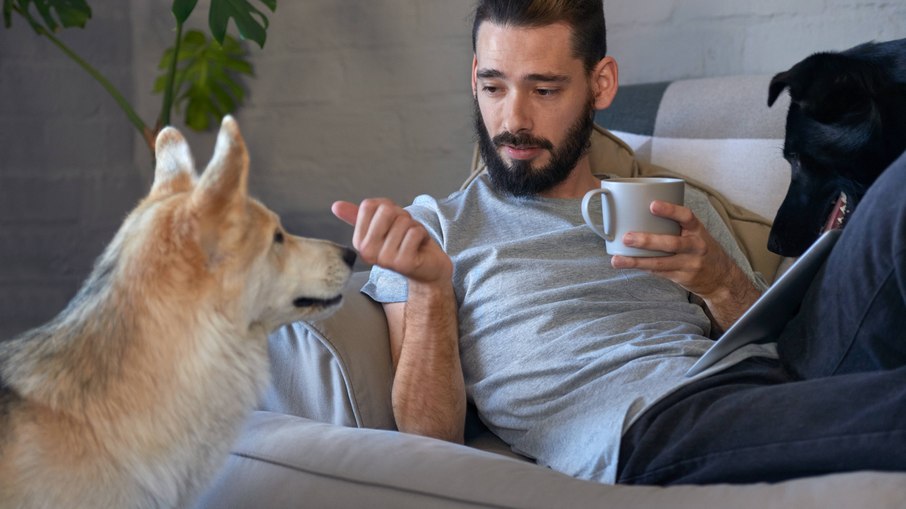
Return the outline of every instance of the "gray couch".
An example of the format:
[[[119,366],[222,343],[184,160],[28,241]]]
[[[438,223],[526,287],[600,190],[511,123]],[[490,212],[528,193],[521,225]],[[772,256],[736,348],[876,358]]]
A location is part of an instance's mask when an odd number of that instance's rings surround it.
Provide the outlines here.
[[[357,291],[367,274],[358,273],[351,284],[342,311],[319,323],[295,323],[272,334],[270,345],[274,385],[263,398],[262,409],[251,416],[225,467],[199,502],[199,507],[223,508],[340,507],[434,508],[483,507],[541,508],[616,507],[676,508],[731,507],[735,509],[774,507],[819,508],[837,507],[906,508],[906,473],[855,472],[802,479],[775,484],[658,487],[612,486],[573,479],[539,466],[513,453],[470,413],[465,447],[396,432],[390,404],[391,365],[385,319],[381,307]],[[786,190],[790,170],[781,155],[786,103],[766,108],[768,76],[740,76],[623,87],[613,108],[599,114],[598,123],[611,129],[622,142],[603,130],[595,131],[592,152],[593,165],[610,160],[603,172],[648,175],[678,173],[707,191],[757,269],[771,282],[786,263],[764,249],[769,223]],[[480,161],[474,161],[473,171],[480,170]]]

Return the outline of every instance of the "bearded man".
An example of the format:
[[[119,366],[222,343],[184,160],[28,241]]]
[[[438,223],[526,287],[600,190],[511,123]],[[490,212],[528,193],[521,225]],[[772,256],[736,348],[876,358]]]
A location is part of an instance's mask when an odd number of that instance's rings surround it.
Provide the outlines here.
[[[334,203],[333,213],[354,226],[353,243],[365,261],[376,265],[363,291],[383,304],[388,321],[395,374],[391,398],[399,430],[462,443],[467,401],[473,402],[482,421],[514,450],[558,471],[586,479],[626,483],[752,482],[863,468],[902,469],[906,456],[890,454],[905,449],[906,351],[901,337],[893,349],[901,356],[893,375],[875,369],[865,376],[834,372],[849,353],[838,346],[824,369],[807,380],[779,360],[775,344],[748,345],[734,352],[709,371],[690,379],[683,375],[710,346],[712,332],[726,329],[757,299],[764,287],[705,195],[687,186],[684,206],[653,201],[651,213],[680,223],[680,235],[628,234],[623,240],[629,246],[673,253],[661,258],[607,256],[598,236],[583,223],[579,200],[608,176],[593,174],[587,153],[594,112],[608,107],[618,90],[618,63],[607,55],[603,7],[600,0],[482,0],[477,6],[473,29],[472,90],[480,151],[489,171],[444,200],[421,196],[405,209],[386,199]],[[839,394],[857,392],[862,408],[840,407]],[[904,309],[902,294],[890,295],[891,304]],[[850,419],[871,412],[869,422]],[[902,273],[902,256],[895,268]]]

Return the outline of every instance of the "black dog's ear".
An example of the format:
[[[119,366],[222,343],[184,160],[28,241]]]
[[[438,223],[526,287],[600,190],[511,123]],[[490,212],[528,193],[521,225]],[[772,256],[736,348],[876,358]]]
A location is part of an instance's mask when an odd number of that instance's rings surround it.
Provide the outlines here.
[[[883,80],[877,68],[869,62],[840,53],[817,53],[805,59],[786,71],[778,74],[772,79],[769,89],[769,106],[773,104],[784,89],[789,88],[792,103],[798,106],[804,114],[822,123],[836,122],[846,115],[857,113],[865,114],[872,107],[873,99]]]
[[[771,108],[779,96],[789,85],[790,70],[776,74],[771,81],[769,87],[768,106]]]

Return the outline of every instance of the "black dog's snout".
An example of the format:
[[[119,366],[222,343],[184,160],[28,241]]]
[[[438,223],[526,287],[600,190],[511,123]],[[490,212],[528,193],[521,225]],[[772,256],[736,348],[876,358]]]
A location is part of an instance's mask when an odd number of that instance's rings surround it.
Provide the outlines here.
[[[355,262],[357,257],[357,253],[352,249],[348,248],[344,248],[342,257],[344,261],[348,267],[352,268]]]

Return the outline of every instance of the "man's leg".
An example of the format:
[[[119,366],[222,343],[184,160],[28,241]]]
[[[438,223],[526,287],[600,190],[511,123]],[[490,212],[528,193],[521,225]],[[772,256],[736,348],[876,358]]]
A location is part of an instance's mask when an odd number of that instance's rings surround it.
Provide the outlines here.
[[[629,484],[684,484],[772,482],[827,473],[866,470],[906,471],[906,389],[906,367],[884,371],[848,374],[813,380],[791,381],[775,360],[751,359],[726,371],[690,384],[646,412],[625,434],[621,443],[618,482]]]
[[[780,356],[788,370],[801,378],[814,378],[837,374],[892,368],[906,365],[906,244],[906,153],[886,170],[866,194],[851,218],[827,262],[810,289],[797,316],[789,324],[778,342]]]

